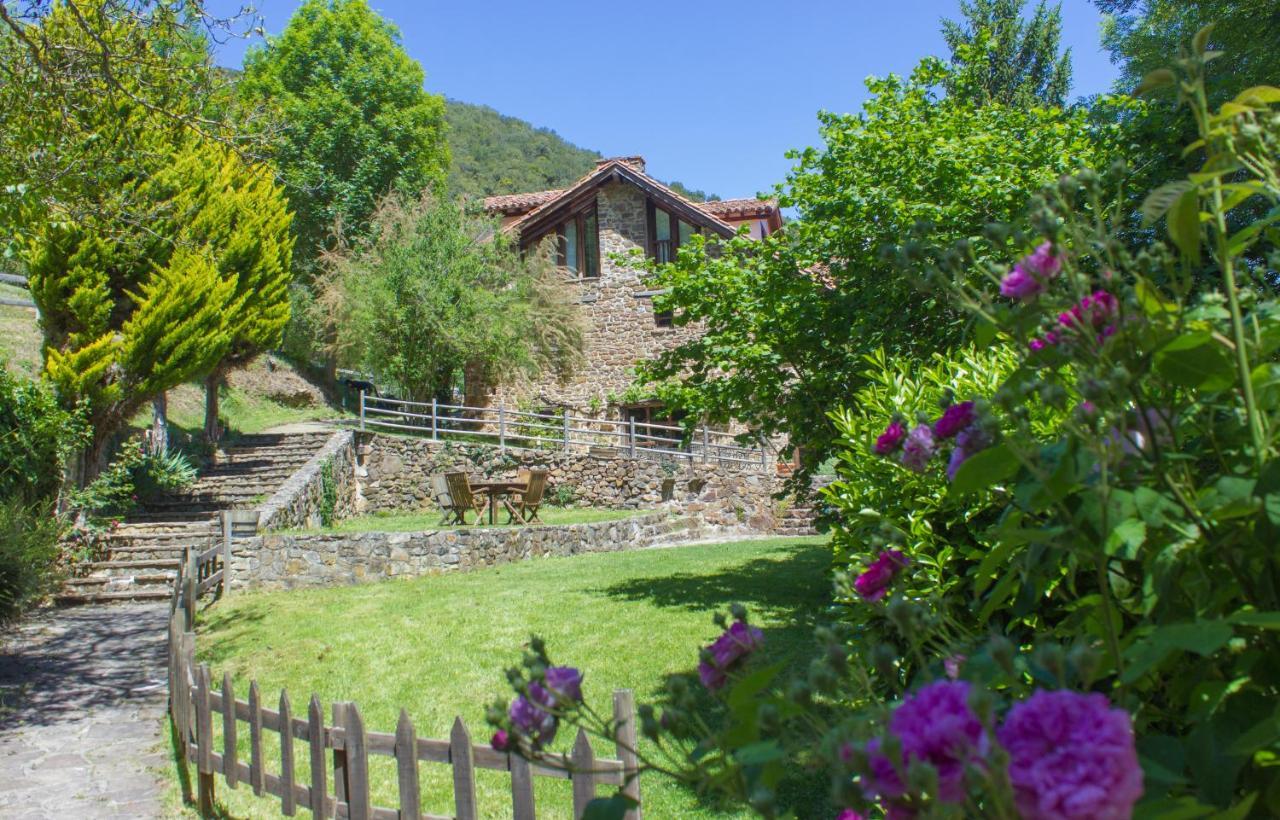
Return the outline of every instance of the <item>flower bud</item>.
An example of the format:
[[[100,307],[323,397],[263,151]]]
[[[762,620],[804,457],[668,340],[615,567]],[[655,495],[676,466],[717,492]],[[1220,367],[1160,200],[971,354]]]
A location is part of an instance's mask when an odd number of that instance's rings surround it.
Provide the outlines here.
[[[1015,676],[1014,659],[1014,647],[1008,639],[999,635],[992,637],[988,645],[988,651],[994,662],[1009,676]]]
[[[838,686],[838,678],[828,665],[820,659],[815,659],[810,666],[808,676],[809,682],[813,689],[824,694],[833,694]]]
[[[730,607],[730,612],[733,618],[738,621],[745,621],[747,618],[747,610],[741,603],[733,603]]]
[[[872,654],[873,665],[880,676],[886,680],[897,680],[898,676],[897,663],[898,655],[895,649],[888,644],[880,643],[874,648]]]
[[[722,612],[716,612],[712,618],[714,624],[722,630],[727,628],[727,618]]]
[[[749,798],[749,803],[754,810],[766,817],[771,817],[775,815],[776,811],[776,795],[774,791],[764,786],[759,786],[753,790]]]
[[[794,703],[801,706],[808,706],[812,701],[812,690],[808,683],[804,680],[797,678],[790,683],[788,688],[787,697]]]
[[[1099,654],[1089,646],[1082,644],[1073,647],[1068,656],[1068,662],[1082,685],[1086,688],[1091,685],[1098,668],[1100,660]]]
[[[912,604],[900,596],[895,596],[889,603],[886,611],[889,618],[904,636],[910,635],[914,626],[913,621],[914,608]]]
[[[1049,644],[1039,648],[1036,653],[1036,661],[1053,676],[1059,684],[1065,683],[1066,661],[1065,654],[1060,646],[1056,644]]]
[[[762,731],[768,734],[776,734],[781,727],[780,715],[776,707],[767,703],[760,706],[758,713],[759,724]]]

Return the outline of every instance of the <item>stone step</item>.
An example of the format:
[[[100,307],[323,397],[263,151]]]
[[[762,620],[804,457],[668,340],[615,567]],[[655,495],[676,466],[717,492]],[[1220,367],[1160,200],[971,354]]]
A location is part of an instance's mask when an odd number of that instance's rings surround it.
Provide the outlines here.
[[[78,591],[66,590],[54,596],[55,603],[62,606],[91,604],[98,603],[128,603],[145,601],[168,600],[171,596],[171,591],[165,588],[153,587],[141,587],[122,591]]]
[[[118,560],[113,558],[105,561],[90,562],[84,566],[95,572],[105,571],[109,574],[142,569],[167,569],[176,570],[182,565],[180,561],[172,558],[156,559],[130,559]]]

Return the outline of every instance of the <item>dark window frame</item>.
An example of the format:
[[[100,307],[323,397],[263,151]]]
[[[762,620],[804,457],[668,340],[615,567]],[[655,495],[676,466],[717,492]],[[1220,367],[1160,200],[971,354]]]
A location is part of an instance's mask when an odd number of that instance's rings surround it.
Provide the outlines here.
[[[683,223],[689,225],[691,234],[701,234],[703,230],[701,226],[683,219],[678,215],[664,208],[659,208],[652,198],[646,198],[647,240],[647,254],[650,259],[658,260],[659,241],[657,237],[657,211],[662,210],[670,220],[669,225],[670,239],[664,241],[669,242],[670,248],[668,262],[674,262],[677,257],[681,245],[679,225]]]
[[[556,239],[556,263],[560,267],[576,274],[578,280],[600,279],[599,224],[597,204],[594,200],[588,206],[571,215],[555,227]],[[579,244],[578,255],[579,268],[576,272],[568,268],[566,233],[566,225],[574,223]],[[587,225],[589,221],[594,222],[595,230],[589,232]]]

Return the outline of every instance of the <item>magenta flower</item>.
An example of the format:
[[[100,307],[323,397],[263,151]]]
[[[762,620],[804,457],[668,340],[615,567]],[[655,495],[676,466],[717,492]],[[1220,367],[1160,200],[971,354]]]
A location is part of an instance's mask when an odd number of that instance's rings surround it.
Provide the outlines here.
[[[936,444],[931,427],[927,424],[920,424],[909,433],[904,442],[901,460],[902,464],[912,471],[919,473],[925,472],[929,461],[936,452]]]
[[[580,703],[582,699],[581,685],[583,676],[578,669],[571,667],[549,667],[545,674],[545,683],[553,695],[575,703]]]
[[[1038,246],[1034,252],[1023,259],[1020,263],[1023,267],[1039,277],[1046,280],[1055,277],[1061,269],[1061,258],[1053,253],[1052,244],[1047,241]]]
[[[491,738],[491,747],[496,751],[507,751],[510,746],[510,741],[509,734],[504,730],[499,729]]]
[[[962,666],[967,659],[967,656],[963,654],[956,654],[944,659],[943,665],[945,674],[948,678],[954,680],[958,679]]]
[[[554,739],[558,726],[557,718],[547,710],[555,704],[552,696],[537,683],[529,683],[529,697],[519,696],[510,705],[508,713],[514,727],[529,738],[533,746],[540,746],[550,742]]]
[[[865,816],[862,814],[850,808],[844,808],[837,816],[836,820],[865,820]]]
[[[934,434],[940,438],[951,438],[970,426],[974,420],[976,415],[973,401],[967,401],[948,406],[933,427]]]
[[[906,436],[906,429],[900,420],[894,420],[887,426],[882,434],[878,437],[874,446],[874,451],[879,455],[885,456],[895,452],[901,445]]]
[[[1060,340],[1060,336],[1055,332],[1049,331],[1045,333],[1043,338],[1033,338],[1029,341],[1028,346],[1032,352],[1038,352],[1048,347],[1057,345]]]
[[[1045,290],[1045,284],[1040,278],[1026,270],[1020,264],[1014,266],[1002,280],[1000,286],[1001,295],[1008,298],[1026,302],[1032,300]]]
[[[700,662],[698,668],[700,680],[708,690],[715,691],[723,687],[727,681],[727,671],[739,661],[761,647],[764,641],[763,632],[757,628],[749,627],[745,622],[736,621],[705,650],[708,657]]]
[[[963,681],[935,681],[906,696],[889,720],[889,732],[899,739],[903,757],[898,763],[904,772],[914,759],[930,765],[937,771],[939,787],[938,801],[961,804],[965,798],[964,774],[966,765],[985,758],[989,747],[989,741],[980,721],[968,704],[969,684]],[[876,738],[868,744],[871,772],[864,786],[870,796],[883,798],[892,809],[894,801],[906,794],[906,786],[893,762],[879,753],[880,741]]]
[[[1115,333],[1116,329],[1115,322],[1119,313],[1119,303],[1115,296],[1103,290],[1099,290],[1085,297],[1068,311],[1061,313],[1058,318],[1059,324],[1069,331],[1080,331],[1091,329],[1098,333],[1099,341]]]
[[[1029,699],[1012,707],[996,735],[1010,755],[1009,774],[1019,812],[1028,820],[1121,820],[1130,817],[1134,805],[1143,794],[1143,776],[1137,757],[1130,716],[1124,710],[1113,708],[1104,694],[1037,690]]]
[[[901,571],[909,565],[910,561],[901,550],[882,551],[874,562],[854,580],[855,591],[864,599],[871,602],[880,601],[887,593],[888,587]]]

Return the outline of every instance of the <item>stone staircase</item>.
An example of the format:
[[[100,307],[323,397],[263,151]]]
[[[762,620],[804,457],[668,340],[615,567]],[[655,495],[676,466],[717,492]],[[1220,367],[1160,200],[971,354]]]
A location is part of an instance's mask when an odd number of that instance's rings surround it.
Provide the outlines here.
[[[811,496],[805,503],[789,506],[783,513],[774,528],[774,533],[780,536],[806,536],[819,534],[814,522],[819,510],[814,506],[820,502],[817,494],[820,489],[833,481],[835,476],[820,476],[814,476],[811,485]]]
[[[87,573],[67,580],[55,601],[62,605],[168,599],[186,547],[195,546],[206,550],[220,538],[218,512],[231,509],[252,509],[261,505],[326,443],[330,432],[287,434],[259,434],[239,437],[224,449],[191,487],[158,499],[132,515],[105,537],[104,559],[80,566]]]

